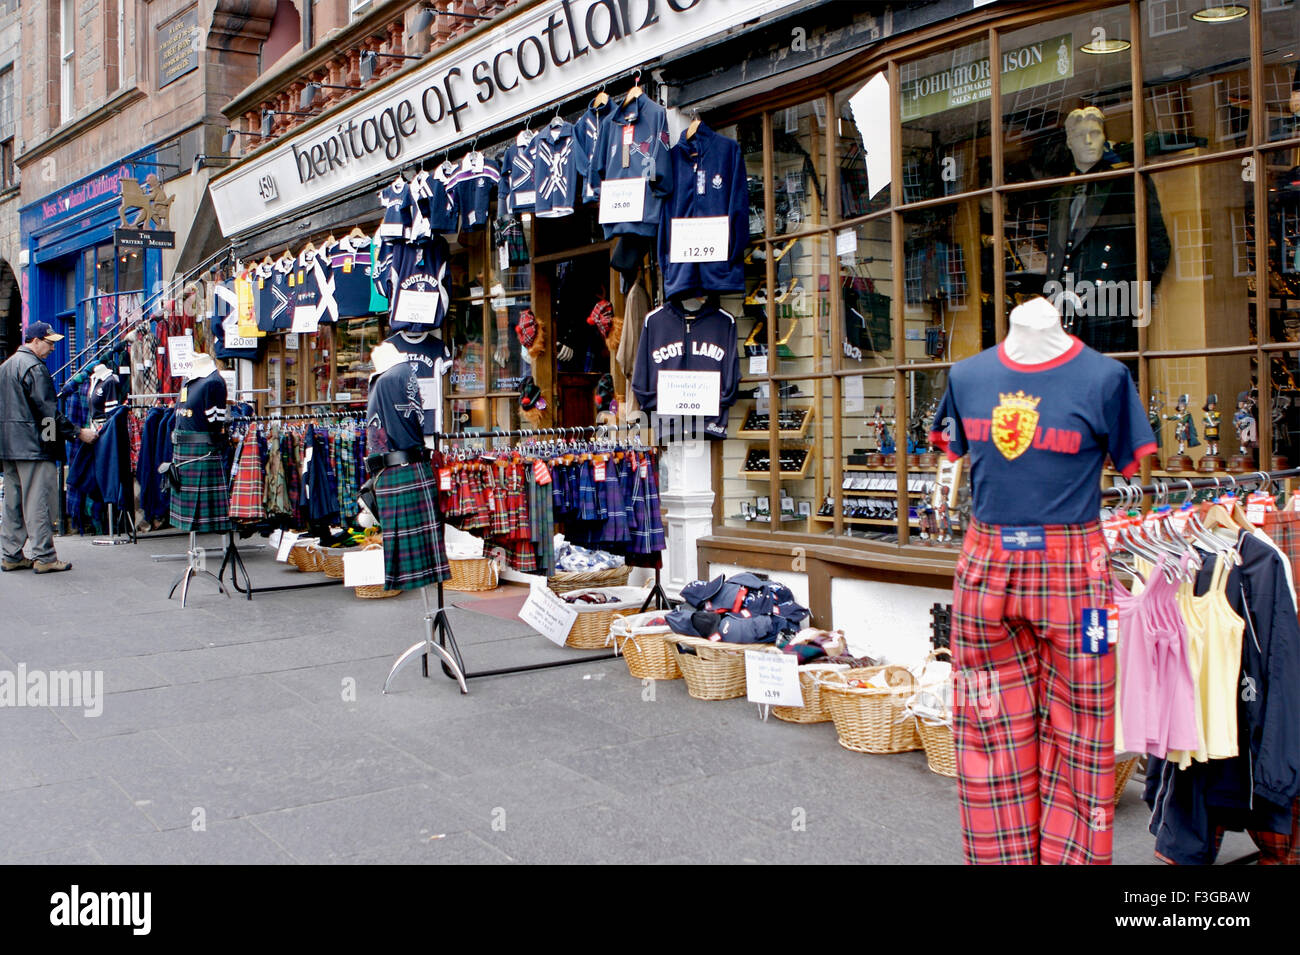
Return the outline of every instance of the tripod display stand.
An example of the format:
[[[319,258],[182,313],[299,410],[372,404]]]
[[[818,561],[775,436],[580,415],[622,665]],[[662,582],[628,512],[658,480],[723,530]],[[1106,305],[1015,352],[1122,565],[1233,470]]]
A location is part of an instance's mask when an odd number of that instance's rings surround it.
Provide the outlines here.
[[[440,582],[437,586],[437,609],[430,605],[428,587],[420,588],[425,608],[424,621],[425,639],[409,648],[395,661],[385,682],[383,692],[387,694],[393,678],[403,666],[418,655],[421,659],[422,675],[427,678],[429,674],[429,654],[435,653],[442,658],[442,668],[444,673],[458,682],[463,696],[468,693],[463,663],[452,633],[450,623],[444,605],[443,586]],[[433,640],[436,632],[438,640]]]
[[[189,538],[188,561],[185,569],[172,585],[168,595],[169,601],[174,595],[179,586],[181,591],[181,607],[185,608],[191,580],[201,575],[209,578],[216,583],[219,592],[229,598],[230,595],[219,578],[206,569],[205,564],[206,559],[204,550],[197,545],[196,532],[190,531]]]
[[[123,544],[133,544],[137,542],[136,531],[134,516],[128,512],[123,512],[121,516],[126,523],[128,529],[125,535],[116,535],[117,520],[116,506],[110,503],[105,505],[108,537],[92,539],[92,544],[102,546],[113,546]]]
[[[224,554],[217,576],[218,581],[224,580],[226,569],[230,569],[232,587],[251,602],[254,593],[270,593],[341,585],[341,580],[328,578],[324,580],[303,583],[253,587],[251,579],[235,539],[235,534],[232,530],[227,535]],[[243,575],[244,585],[240,585],[239,574]]]

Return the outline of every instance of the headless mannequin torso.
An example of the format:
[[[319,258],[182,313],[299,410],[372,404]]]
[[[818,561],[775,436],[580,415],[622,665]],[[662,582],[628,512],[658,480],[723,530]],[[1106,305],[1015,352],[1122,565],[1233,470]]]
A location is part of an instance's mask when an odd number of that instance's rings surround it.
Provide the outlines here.
[[[1062,328],[1060,313],[1047,298],[1037,297],[1017,306],[1009,316],[1008,333],[1003,343],[1004,354],[1017,363],[1031,365],[1044,363],[1062,355],[1072,347],[1074,340]]]

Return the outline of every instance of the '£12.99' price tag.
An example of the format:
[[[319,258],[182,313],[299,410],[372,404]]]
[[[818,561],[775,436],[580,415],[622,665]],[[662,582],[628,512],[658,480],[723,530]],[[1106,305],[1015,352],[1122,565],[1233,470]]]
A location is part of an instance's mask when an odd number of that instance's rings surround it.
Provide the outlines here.
[[[724,216],[693,218],[675,218],[671,220],[669,259],[673,263],[727,261],[729,253],[729,218]]]

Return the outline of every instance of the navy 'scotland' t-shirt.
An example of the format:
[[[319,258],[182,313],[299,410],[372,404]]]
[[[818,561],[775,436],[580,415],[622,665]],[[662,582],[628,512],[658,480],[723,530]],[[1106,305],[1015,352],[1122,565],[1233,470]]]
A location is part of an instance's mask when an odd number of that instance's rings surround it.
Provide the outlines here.
[[[1122,364],[1087,347],[1076,337],[1070,349],[1058,358],[1036,365],[1019,364],[1007,357],[1002,344],[954,365],[932,426],[931,441],[953,461],[970,452],[973,518],[991,525],[1076,525],[1097,521],[1101,505],[1101,473],[1107,454],[1126,478],[1137,471],[1141,458],[1156,451],[1153,433],[1129,372]]]

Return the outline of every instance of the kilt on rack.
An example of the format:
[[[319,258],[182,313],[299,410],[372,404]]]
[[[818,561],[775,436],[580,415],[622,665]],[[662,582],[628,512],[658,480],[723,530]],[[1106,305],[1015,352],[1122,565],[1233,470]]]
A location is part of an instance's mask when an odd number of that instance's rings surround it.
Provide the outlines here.
[[[427,457],[419,457],[405,463],[385,465],[375,476],[374,485],[378,509],[377,517],[382,531],[385,568],[385,588],[391,590],[410,590],[447,580],[451,577],[437,506],[437,483],[432,465]]]
[[[179,479],[179,488],[175,488],[170,495],[170,521],[178,529],[200,533],[226,532],[230,530],[229,509],[230,493],[224,458],[209,433],[177,430],[173,435],[173,467]]]

